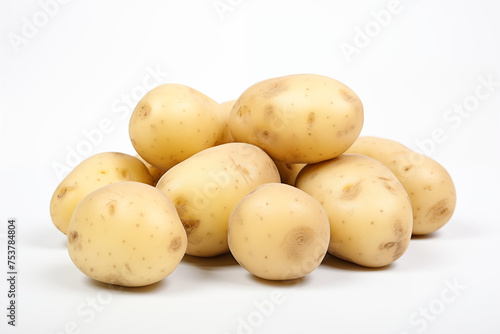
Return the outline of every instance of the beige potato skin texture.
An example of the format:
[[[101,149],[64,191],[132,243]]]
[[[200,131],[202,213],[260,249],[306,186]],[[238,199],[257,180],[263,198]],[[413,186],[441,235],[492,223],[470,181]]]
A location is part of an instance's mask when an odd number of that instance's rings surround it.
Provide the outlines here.
[[[255,84],[242,93],[236,102],[232,110],[229,121],[229,129],[236,141],[247,142],[258,146],[265,150],[272,158],[287,163],[315,163],[333,158],[343,153],[355,140],[359,136],[363,123],[364,116],[362,103],[358,97],[349,87],[334,79],[324,76],[309,74],[298,74],[265,80]]]
[[[158,282],[173,272],[184,256],[187,243],[187,237],[173,204],[164,194],[152,186],[132,181],[126,181],[112,184],[94,191],[83,199],[75,211],[68,229],[68,252],[75,265],[86,275],[100,282],[131,287],[144,286]]]
[[[296,186],[313,196],[321,203],[328,215],[331,231],[329,248],[328,252],[342,259],[367,267],[382,267],[390,264],[402,256],[406,251],[410,241],[412,228],[412,215],[411,204],[404,188],[391,171],[380,162],[364,155],[344,154],[334,159],[304,167],[297,177]]]
[[[169,197],[175,205],[188,236],[187,254],[202,257],[210,257],[228,252],[227,233],[229,216],[236,203],[251,190],[261,184],[280,181],[279,173],[271,158],[262,150],[254,145],[243,143],[229,143],[207,149],[196,154],[168,170],[158,182],[157,187]]]
[[[393,140],[376,137],[360,137],[347,152],[367,155],[378,160],[387,166],[396,176],[404,186],[412,202],[413,214],[413,235],[424,235],[432,233],[443,227],[451,218],[456,206],[456,190],[452,178],[443,166],[431,158],[413,151]]]
[[[228,233],[229,245],[232,254],[242,267],[257,277],[270,280],[284,280],[301,278],[311,273],[319,266],[327,251],[330,235],[328,217],[319,202],[301,190],[286,184],[265,184],[258,187],[245,196],[237,205],[230,216]]]
[[[113,183],[123,181],[136,181],[152,185],[152,177],[144,164],[137,158],[127,154],[116,152],[105,152],[91,156],[83,161],[72,170],[61,182],[55,190],[51,199],[50,206],[50,213],[53,224],[63,233],[66,234],[71,217],[78,203],[89,193],[103,186]]]
[[[194,154],[206,148],[214,146],[221,139],[223,130],[220,125],[220,121],[217,113],[218,103],[198,91],[186,86],[178,84],[165,84],[157,87],[148,92],[138,103],[131,116],[129,126],[129,136],[136,152],[147,162],[164,171]]]

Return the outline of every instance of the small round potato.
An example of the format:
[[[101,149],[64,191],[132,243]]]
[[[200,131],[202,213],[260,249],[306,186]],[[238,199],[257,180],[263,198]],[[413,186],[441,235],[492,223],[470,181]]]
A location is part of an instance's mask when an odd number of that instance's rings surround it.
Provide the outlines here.
[[[261,278],[271,280],[284,280],[301,278],[311,273],[319,266],[327,251],[330,236],[328,217],[325,211],[317,200],[304,192],[292,186],[280,183],[263,184],[250,192],[236,205],[230,216],[228,234],[229,245],[231,253],[241,266],[254,275]]]
[[[413,151],[401,144],[393,140],[376,137],[359,137],[348,152],[366,155],[378,160],[388,167],[396,176],[405,188],[411,200],[413,211],[413,235],[424,235],[432,233],[443,227],[452,217],[456,204],[456,191],[452,178],[444,167],[431,158]]]
[[[206,148],[214,146],[221,139],[223,132],[218,115],[218,103],[201,93],[189,87],[178,84],[165,84],[157,87],[148,92],[138,103],[131,116],[129,126],[129,133],[132,144],[138,154],[145,160],[154,166],[162,170],[167,170],[174,165],[184,160],[190,156]]]
[[[330,238],[329,253],[342,259],[361,265],[369,267],[379,267],[388,265],[402,256],[406,251],[410,241],[412,228],[412,209],[408,196],[402,185],[390,170],[379,161],[363,155],[344,154],[334,159],[304,167],[299,174],[296,181],[296,186],[316,198],[323,206],[329,217],[331,234]]]
[[[69,225],[67,240],[69,255],[76,266],[86,275],[100,282],[131,287],[144,286],[158,282],[173,272],[184,256],[187,244],[187,237],[173,204],[161,191],[149,185],[130,181],[124,181],[103,187],[91,193],[83,199],[77,207]]]
[[[287,163],[314,163],[327,160],[340,155],[352,144],[359,135],[364,119],[363,106],[359,98],[349,87],[334,79],[324,76],[309,74],[297,74],[265,80],[255,84],[242,93],[233,107],[229,120],[229,129],[236,141],[250,143],[258,146],[265,150],[272,158]]]
[[[115,152],[106,152],[94,155],[84,160],[71,171],[61,182],[55,190],[51,199],[50,206],[50,213],[53,224],[63,233],[66,234],[71,217],[78,203],[89,193],[103,186],[113,183],[123,181],[136,181],[152,185],[153,183],[152,177],[144,164],[137,158],[127,154]]]
[[[214,256],[228,252],[227,233],[229,216],[236,203],[252,189],[264,183],[280,182],[280,177],[277,169],[270,157],[261,149],[254,145],[243,143],[228,143],[203,150],[173,167],[165,173],[157,184],[157,188],[164,192],[174,203],[188,236],[187,254],[196,256],[207,257]]]

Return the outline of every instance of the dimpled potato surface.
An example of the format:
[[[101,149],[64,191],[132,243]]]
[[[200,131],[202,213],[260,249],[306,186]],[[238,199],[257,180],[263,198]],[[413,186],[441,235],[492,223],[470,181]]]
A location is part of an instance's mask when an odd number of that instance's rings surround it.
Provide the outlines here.
[[[91,193],[83,199],[76,209],[69,226],[67,239],[68,251],[73,262],[84,274],[95,280],[106,283],[132,287],[149,285],[161,280],[173,272],[185,254],[187,238],[174,206],[167,196],[154,187],[137,182],[125,181],[106,186]]]
[[[250,192],[237,204],[230,216],[228,233],[229,245],[232,254],[242,267],[254,275],[263,279],[276,280],[296,279],[306,276],[317,268],[327,252],[330,232],[328,217],[319,202],[301,190],[286,184],[276,183],[261,185]]]
[[[299,174],[296,181],[296,186],[316,198],[322,205],[327,213],[329,218],[331,234],[329,248],[329,253],[342,259],[361,265],[369,267],[380,267],[388,265],[402,256],[407,249],[410,241],[412,229],[412,208],[407,194],[403,186],[389,169],[377,160],[363,155],[353,154],[344,154],[334,159],[304,167]]]
[[[359,135],[364,120],[363,106],[359,98],[349,87],[334,79],[324,76],[309,74],[297,74],[265,80],[255,84],[242,93],[233,107],[229,120],[229,130],[236,141],[247,142],[258,146],[265,150],[272,158],[287,163],[314,163],[330,159],[340,155],[352,144]]]
[[[146,166],[137,158],[124,153],[112,152],[106,152],[94,155],[83,161],[72,170],[61,182],[55,190],[51,199],[50,206],[50,214],[54,225],[62,232],[66,234],[71,217],[78,203],[89,193],[103,186],[113,183],[123,181],[137,181],[152,185],[153,181],[151,176]]]
[[[431,158],[413,151],[398,142],[388,139],[376,137],[360,137],[347,152],[363,154],[378,160],[388,167],[396,176],[405,188],[411,200],[413,211],[413,235],[424,235],[432,233],[443,227],[452,217],[456,204],[456,190],[451,176],[443,166]]]

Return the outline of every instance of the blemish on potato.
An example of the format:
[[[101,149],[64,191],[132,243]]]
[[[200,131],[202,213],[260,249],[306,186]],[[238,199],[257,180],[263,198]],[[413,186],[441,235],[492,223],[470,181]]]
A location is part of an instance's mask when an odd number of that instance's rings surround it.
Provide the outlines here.
[[[353,184],[346,184],[342,190],[342,193],[340,197],[341,200],[352,200],[357,197],[360,193],[362,189],[361,185],[362,181],[358,181],[357,183]]]
[[[174,252],[179,250],[180,249],[182,245],[182,241],[181,237],[176,237],[172,239],[169,246],[169,250]]]
[[[434,223],[445,220],[450,213],[450,211],[447,205],[447,199],[443,199],[435,204],[434,206],[429,209],[426,215],[426,218],[432,223]]]
[[[303,227],[298,227],[291,230],[287,233],[281,245],[284,248],[288,258],[296,260],[302,258],[305,250],[309,247],[313,240],[314,231],[310,227],[301,226]]]
[[[115,213],[115,207],[117,203],[116,199],[111,201],[106,204],[106,205],[108,212],[109,215],[114,215]]]
[[[151,106],[147,103],[142,103],[140,107],[139,108],[138,113],[138,117],[142,119],[143,119],[149,116],[151,111]]]
[[[69,233],[68,237],[68,241],[70,244],[74,243],[78,240],[79,236],[78,232],[77,231],[73,231]]]
[[[388,243],[383,243],[379,245],[379,250],[389,249],[395,246],[396,243],[394,242],[386,242]]]
[[[314,124],[315,120],[315,114],[314,112],[310,112],[308,115],[307,121],[307,125],[310,129]]]
[[[188,237],[196,230],[199,225],[200,221],[197,219],[189,219],[181,218],[181,220],[185,230]]]
[[[357,100],[356,96],[347,90],[341,88],[340,90],[339,88],[340,95],[343,99],[349,102],[353,102]]]

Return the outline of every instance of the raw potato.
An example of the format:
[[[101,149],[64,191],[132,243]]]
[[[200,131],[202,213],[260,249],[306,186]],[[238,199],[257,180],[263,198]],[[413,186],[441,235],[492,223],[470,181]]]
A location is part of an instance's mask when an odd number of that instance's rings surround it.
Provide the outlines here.
[[[294,164],[282,162],[283,161],[273,160],[278,169],[278,170],[280,174],[281,182],[290,185],[294,186],[297,175],[306,164],[298,163]]]
[[[289,163],[314,163],[327,160],[340,155],[356,140],[362,128],[364,116],[362,103],[358,97],[349,87],[334,79],[324,76],[308,74],[299,74],[270,79],[255,84],[242,93],[236,102],[232,110],[229,121],[229,129],[236,141],[251,143],[262,148],[274,159]]]
[[[274,183],[261,185],[250,192],[237,204],[230,216],[228,233],[229,245],[232,254],[242,267],[256,276],[264,279],[277,280],[297,279],[306,276],[318,267],[326,254],[329,242],[330,229],[327,215],[319,202],[304,192],[290,185]]]
[[[222,138],[223,130],[219,118],[217,108],[219,108],[218,103],[201,93],[187,86],[176,84],[165,84],[157,87],[148,92],[139,102],[132,114],[129,125],[129,133],[131,141],[137,153],[150,164],[164,171],[194,154],[206,148],[214,146]]]
[[[219,117],[221,124],[220,126],[223,128],[223,132],[222,137],[220,140],[217,144],[223,144],[227,143],[234,142],[234,139],[229,130],[228,124],[229,120],[229,116],[234,105],[236,101],[237,100],[231,100],[220,104],[218,109]]]
[[[342,259],[361,265],[369,267],[379,267],[388,265],[402,256],[406,251],[410,241],[412,229],[412,212],[410,200],[403,186],[389,169],[377,160],[363,155],[352,154],[344,154],[334,159],[304,167],[297,177],[296,186],[316,198],[323,206],[329,218],[331,232],[328,252]]]
[[[103,186],[120,181],[137,181],[152,185],[153,180],[146,167],[138,158],[127,154],[115,152],[106,152],[91,156],[83,161],[72,170],[61,182],[55,190],[51,199],[50,206],[50,214],[54,225],[62,232],[66,234],[71,217],[78,203],[89,193]]]
[[[392,171],[404,186],[411,200],[413,209],[413,235],[425,235],[436,231],[445,225],[452,217],[456,204],[456,191],[452,178],[443,166],[431,158],[413,151],[396,141],[375,137],[360,137],[347,152],[363,154],[376,159],[383,163]]]
[[[187,254],[204,257],[209,257],[228,252],[227,234],[228,222],[231,211],[240,199],[244,197],[250,190],[264,183],[280,182],[278,170],[269,156],[262,150],[254,145],[243,143],[229,143],[210,148],[196,154],[168,170],[162,177],[156,187],[164,192],[174,203],[188,236]]]
[[[131,287],[144,286],[158,282],[173,272],[184,256],[187,244],[187,237],[173,204],[161,191],[149,185],[130,181],[125,181],[106,186],[91,193],[83,199],[76,209],[69,226],[67,239],[69,255],[76,266],[86,275],[100,282]]]

